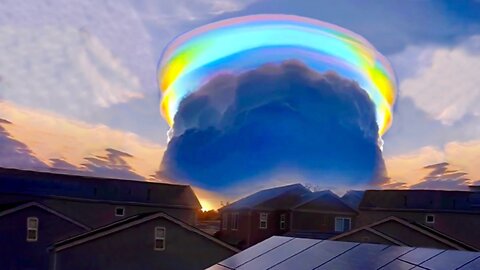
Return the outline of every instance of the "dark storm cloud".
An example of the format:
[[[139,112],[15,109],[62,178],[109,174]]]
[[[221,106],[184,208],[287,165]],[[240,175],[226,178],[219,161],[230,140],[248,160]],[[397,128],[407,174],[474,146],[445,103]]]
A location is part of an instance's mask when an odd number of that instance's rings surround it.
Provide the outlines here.
[[[201,89],[183,100],[175,117],[174,136],[169,143],[162,162],[161,174],[173,179],[189,181],[200,186],[217,190],[237,185],[251,179],[272,180],[281,175],[295,175],[296,179],[316,183],[360,184],[382,179],[384,172],[384,163],[381,152],[377,146],[378,132],[375,116],[375,108],[368,96],[355,82],[340,77],[333,73],[319,74],[296,62],[287,62],[280,65],[267,65],[255,70],[237,76],[223,75],[213,79]]]

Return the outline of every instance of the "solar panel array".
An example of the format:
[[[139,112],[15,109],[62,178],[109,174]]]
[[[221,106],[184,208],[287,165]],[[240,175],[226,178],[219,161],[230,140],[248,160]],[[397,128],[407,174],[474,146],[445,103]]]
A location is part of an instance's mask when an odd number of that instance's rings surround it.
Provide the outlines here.
[[[231,269],[248,270],[264,269],[287,270],[337,269],[341,270],[352,269],[371,270],[369,269],[398,270],[408,269],[417,270],[423,269],[440,270],[447,270],[456,269],[467,270],[480,269],[480,252],[475,252],[394,246],[376,244],[347,242],[274,236],[217,264],[207,269],[214,270],[227,270]]]

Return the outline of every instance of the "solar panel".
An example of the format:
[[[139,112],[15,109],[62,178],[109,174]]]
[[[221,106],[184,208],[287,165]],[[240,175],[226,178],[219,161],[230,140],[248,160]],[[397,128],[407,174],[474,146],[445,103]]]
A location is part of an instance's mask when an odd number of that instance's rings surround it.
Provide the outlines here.
[[[413,264],[418,265],[425,261],[442,252],[444,250],[425,248],[416,248],[398,258],[400,259]]]
[[[319,267],[318,269],[376,269],[384,265],[409,251],[412,248],[405,247],[391,246],[376,244],[362,244],[340,255],[329,262]]]
[[[261,256],[254,259],[236,269],[242,270],[246,269],[253,270],[261,270],[269,268],[285,260],[290,257],[315,244],[321,242],[321,240],[308,239],[300,238],[295,238],[295,239],[284,244],[266,253]]]
[[[228,268],[217,264],[215,265],[214,265],[206,269],[207,270],[231,270],[231,268]]]
[[[261,255],[289,241],[292,241],[294,238],[278,236],[274,236],[253,246],[219,263],[220,265],[225,266],[231,268],[236,268]]]
[[[379,268],[379,270],[407,270],[411,269],[416,266],[414,265],[397,259],[391,262],[383,267]]]
[[[475,270],[480,269],[480,258],[478,258],[474,260],[469,262],[463,266],[458,269],[462,270]]]
[[[326,270],[363,269],[361,270],[380,269],[384,270],[423,269],[447,270],[454,269],[469,270],[480,269],[480,253],[464,251],[406,247],[375,244],[346,242],[300,238],[281,237],[275,236],[237,254],[210,268],[212,270],[225,270],[229,269],[248,270],[266,269],[285,270],[309,270],[313,269]]]
[[[443,252],[421,264],[420,266],[437,270],[448,270],[455,269],[474,259],[480,257],[479,253],[473,252],[469,252],[453,250],[448,250]]]
[[[293,269],[298,270],[310,270],[324,263],[345,251],[359,244],[357,243],[328,241],[324,241],[319,243],[288,259],[280,264],[275,266],[270,269],[285,270],[289,270]]]

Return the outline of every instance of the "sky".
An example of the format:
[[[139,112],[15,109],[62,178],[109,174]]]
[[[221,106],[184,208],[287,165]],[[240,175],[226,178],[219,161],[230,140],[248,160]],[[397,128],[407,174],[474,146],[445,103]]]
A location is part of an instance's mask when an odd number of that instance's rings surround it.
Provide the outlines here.
[[[325,1],[248,0],[244,1],[225,0],[131,1],[18,1],[0,0],[0,96],[0,166],[27,169],[65,171],[93,175],[155,181],[159,178],[158,171],[167,147],[169,126],[162,117],[159,109],[161,96],[157,81],[158,61],[168,43],[178,35],[208,23],[239,16],[269,13],[305,16],[341,26],[363,36],[390,61],[396,75],[398,90],[391,129],[383,136],[383,157],[388,178],[378,188],[419,188],[464,189],[480,179],[480,110],[477,105],[480,101],[480,1],[357,1],[353,0]],[[240,185],[227,194],[193,184],[206,210],[253,190]],[[254,188],[268,187],[259,185]]]

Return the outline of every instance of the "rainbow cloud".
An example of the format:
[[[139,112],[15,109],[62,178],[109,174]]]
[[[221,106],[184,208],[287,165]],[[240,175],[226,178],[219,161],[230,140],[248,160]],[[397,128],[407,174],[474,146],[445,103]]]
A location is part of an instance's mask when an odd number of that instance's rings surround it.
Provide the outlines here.
[[[216,75],[227,73],[238,74],[258,67],[268,63],[277,63],[294,59],[302,62],[312,69],[319,72],[334,71],[344,77],[354,80],[366,91],[376,108],[376,117],[379,129],[379,135],[382,136],[390,127],[392,119],[392,109],[396,94],[396,84],[394,74],[387,60],[370,43],[360,36],[350,31],[335,25],[312,19],[288,15],[254,15],[224,20],[203,26],[179,36],[169,44],[161,58],[158,77],[160,87],[163,97],[161,104],[161,111],[168,124],[172,126],[180,103],[185,97],[194,92]]]

